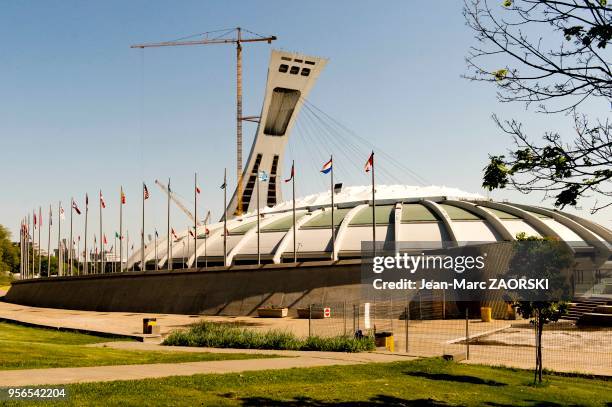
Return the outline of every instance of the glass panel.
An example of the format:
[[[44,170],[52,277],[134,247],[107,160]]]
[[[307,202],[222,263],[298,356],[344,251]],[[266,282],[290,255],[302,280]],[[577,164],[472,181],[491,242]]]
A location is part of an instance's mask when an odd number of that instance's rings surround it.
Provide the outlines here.
[[[300,229],[317,228],[323,228],[331,226],[331,208],[326,208],[325,212],[316,216],[304,224]],[[341,209],[334,209],[334,222],[335,226],[339,226],[342,221],[346,215],[352,208],[345,208]]]
[[[285,213],[282,218],[277,220],[266,226],[261,229],[264,232],[271,231],[269,232],[288,231],[292,227],[293,223],[293,217],[291,213]],[[296,222],[306,214],[306,211],[296,211]]]
[[[229,231],[230,234],[244,234],[251,229],[251,228],[256,227],[256,220],[241,225],[237,227],[230,230]]]
[[[433,212],[422,204],[403,204],[402,211],[402,223],[411,222],[420,222],[425,221],[429,222],[438,220]]]
[[[438,205],[443,208],[451,219],[452,220],[480,220],[480,218],[474,214],[462,208],[446,204],[440,204]]]
[[[388,224],[394,222],[394,211],[395,205],[381,205],[376,207],[376,225],[382,225]],[[372,225],[372,206],[367,206],[369,207],[364,208],[357,213],[350,222],[350,226],[357,225]]]
[[[482,207],[496,215],[498,218],[503,219],[520,219],[519,217],[504,211],[499,210],[485,207]]]

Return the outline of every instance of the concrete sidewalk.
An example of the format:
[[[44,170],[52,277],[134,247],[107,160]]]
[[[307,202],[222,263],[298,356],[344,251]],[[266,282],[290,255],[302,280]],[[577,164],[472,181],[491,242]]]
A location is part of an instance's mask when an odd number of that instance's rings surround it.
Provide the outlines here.
[[[324,352],[263,351],[239,349],[219,349],[189,348],[185,351],[228,353],[251,353],[278,354],[295,357],[263,359],[257,359],[161,364],[131,365],[44,369],[12,370],[0,371],[0,387],[48,385],[61,385],[75,383],[117,381],[115,380],[136,380],[174,376],[187,376],[197,374],[218,374],[270,370],[370,363],[380,363],[398,361],[407,361],[415,358],[403,355],[380,353],[360,353],[356,354]],[[118,348],[148,350],[170,350],[156,345],[133,343],[129,346],[117,346],[116,342],[112,346]],[[171,350],[184,351],[184,349],[174,348]]]

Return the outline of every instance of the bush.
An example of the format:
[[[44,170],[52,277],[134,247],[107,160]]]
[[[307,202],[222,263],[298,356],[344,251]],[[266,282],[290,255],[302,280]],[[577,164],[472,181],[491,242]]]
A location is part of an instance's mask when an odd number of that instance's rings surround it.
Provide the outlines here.
[[[296,350],[317,351],[352,352],[370,351],[375,349],[374,339],[370,337],[359,339],[347,336],[340,336],[325,338],[315,336],[304,339],[297,338],[293,333],[280,330],[270,330],[263,332],[242,328],[234,324],[202,322],[191,325],[190,330],[182,331],[174,331],[164,340],[163,345],[176,346],[208,347],[227,348],[252,349]]]

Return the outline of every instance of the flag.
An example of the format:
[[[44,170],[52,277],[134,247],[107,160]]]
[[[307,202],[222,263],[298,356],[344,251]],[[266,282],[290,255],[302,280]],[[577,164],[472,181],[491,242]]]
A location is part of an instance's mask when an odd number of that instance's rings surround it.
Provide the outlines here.
[[[172,236],[176,239],[178,239],[178,237],[175,232],[173,228],[171,228],[171,232]]]
[[[194,233],[190,228],[189,233],[190,235],[195,238],[195,234]]]
[[[325,174],[329,173],[332,169],[332,160],[330,157],[330,160],[324,164],[321,170],[319,171],[324,174]]]
[[[81,238],[80,240],[80,236],[81,235],[77,236],[77,241],[79,241],[80,243]]]
[[[132,250],[134,250],[134,244],[132,244],[131,249]]]
[[[372,168],[374,164],[374,152],[372,152],[365,165],[365,172],[369,172]]]
[[[207,237],[210,233],[210,231],[207,227],[205,230],[205,234]]]
[[[107,245],[105,244],[107,244],[107,239],[105,233],[103,236],[103,244]]]
[[[200,189],[196,184],[195,191],[198,195],[199,193],[200,195],[201,191]]]
[[[49,217],[49,225],[52,226],[52,221],[53,217],[52,216],[52,211],[50,206]]]
[[[292,164],[290,175],[290,177],[284,181],[286,183],[290,181],[294,178],[294,165]]]
[[[73,199],[72,202],[72,207],[79,216],[81,213],[81,212],[76,203]]]
[[[226,182],[224,181],[222,185],[221,184],[220,189],[225,189],[226,187]]]
[[[120,198],[121,204],[126,204],[126,197],[123,191],[122,187],[121,186],[120,194]]]
[[[59,210],[60,218],[61,220],[65,220],[65,216],[63,207],[60,206]]]
[[[149,192],[147,187],[146,184],[143,183],[143,196],[144,200],[150,199],[149,198]]]
[[[88,194],[86,193],[85,203],[86,205],[86,210],[88,206]]]
[[[101,190],[99,194],[100,204],[102,208],[106,208],[106,206]]]
[[[155,230],[155,236],[156,238],[160,236],[159,235],[157,230]]]
[[[120,237],[118,232],[115,232],[115,238],[119,238],[121,241],[121,237]]]
[[[33,224],[35,230],[37,227],[37,217],[35,212],[34,211],[33,218]]]

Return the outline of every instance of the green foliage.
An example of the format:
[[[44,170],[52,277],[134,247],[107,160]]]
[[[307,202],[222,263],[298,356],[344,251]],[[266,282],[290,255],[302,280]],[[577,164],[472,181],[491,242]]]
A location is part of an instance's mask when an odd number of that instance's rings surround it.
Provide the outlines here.
[[[541,383],[543,370],[542,355],[542,333],[545,324],[558,321],[567,311],[568,306],[566,302],[558,300],[569,295],[565,272],[574,264],[574,257],[565,244],[550,238],[528,236],[523,232],[516,235],[517,240],[514,245],[514,253],[509,265],[508,277],[545,278],[549,280],[549,284],[552,289],[546,293],[541,293],[542,299],[538,301],[514,300],[513,305],[521,316],[525,318],[531,318],[536,330],[536,361],[535,376]]]
[[[6,272],[19,273],[20,257],[19,247],[11,241],[11,236],[9,230],[1,224],[0,227],[0,273]]]
[[[311,337],[304,339],[297,338],[293,333],[279,330],[256,331],[252,329],[242,328],[234,324],[208,322],[204,321],[192,325],[190,329],[185,331],[174,331],[164,341],[163,345],[178,346],[213,347],[224,348],[255,349],[271,349],[294,350],[323,351],[350,352],[370,351],[375,349],[374,339],[367,337],[360,339],[344,336],[338,336],[329,338]]]

